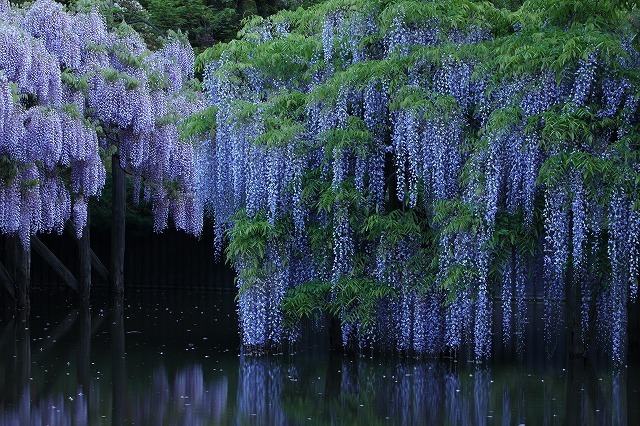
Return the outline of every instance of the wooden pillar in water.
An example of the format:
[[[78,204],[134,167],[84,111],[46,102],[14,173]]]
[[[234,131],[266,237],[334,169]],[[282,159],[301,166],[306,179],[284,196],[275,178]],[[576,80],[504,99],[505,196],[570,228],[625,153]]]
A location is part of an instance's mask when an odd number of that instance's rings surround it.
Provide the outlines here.
[[[80,299],[83,301],[90,301],[91,278],[92,264],[92,259],[90,241],[90,235],[89,216],[87,219],[87,224],[83,230],[82,236],[78,242],[80,268],[79,277],[79,289]]]
[[[111,241],[111,268],[112,290],[114,294],[123,294],[124,290],[124,265],[125,243],[125,207],[126,197],[125,174],[124,170],[120,167],[119,156],[115,153],[112,157],[112,218]]]

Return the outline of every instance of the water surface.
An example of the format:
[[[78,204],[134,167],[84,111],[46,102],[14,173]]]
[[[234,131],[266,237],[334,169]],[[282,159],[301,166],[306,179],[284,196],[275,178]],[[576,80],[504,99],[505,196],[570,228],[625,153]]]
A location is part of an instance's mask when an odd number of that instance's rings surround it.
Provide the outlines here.
[[[0,425],[57,424],[223,425],[232,424],[339,424],[548,425],[579,424],[583,425],[640,424],[640,371],[636,363],[619,371],[579,361],[567,361],[562,354],[550,359],[532,350],[518,361],[498,354],[491,363],[480,365],[450,360],[428,361],[395,357],[331,355],[323,346],[321,333],[307,336],[305,348],[283,348],[283,354],[258,358],[241,355],[232,293],[199,293],[140,291],[127,294],[123,301],[113,301],[96,294],[90,306],[77,304],[67,293],[34,292],[30,318],[3,308],[0,324]]]

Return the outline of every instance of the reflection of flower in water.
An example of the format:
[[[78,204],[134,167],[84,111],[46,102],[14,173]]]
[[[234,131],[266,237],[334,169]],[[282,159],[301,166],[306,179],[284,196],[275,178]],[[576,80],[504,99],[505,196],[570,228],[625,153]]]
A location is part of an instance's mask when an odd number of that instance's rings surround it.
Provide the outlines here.
[[[160,425],[164,424],[181,425],[219,424],[227,410],[228,381],[226,377],[205,384],[202,365],[191,365],[177,373],[172,386],[163,366],[154,373],[151,386],[135,393],[130,391],[127,397],[125,417],[126,423]],[[55,395],[42,398],[36,404],[30,401],[30,388],[26,387],[13,410],[5,410],[0,417],[0,426],[31,425],[91,425],[98,419],[93,419],[95,412],[90,413],[85,394],[79,387],[74,396]],[[110,402],[91,398],[93,408],[109,406]]]
[[[448,368],[444,364],[437,362],[422,362],[417,364],[405,363],[399,363],[393,370],[392,377],[387,386],[375,386],[391,397],[389,406],[390,414],[402,424],[454,424],[458,425],[483,424],[487,422],[491,397],[490,376],[488,371],[480,369],[469,375],[469,380],[462,380],[468,377]]]
[[[487,422],[489,411],[489,401],[491,394],[490,379],[490,375],[487,370],[480,368],[475,371],[473,383],[474,389],[474,402],[475,424],[482,424]]]
[[[273,362],[267,357],[248,357],[241,355],[239,371],[238,398],[238,424],[244,424],[245,422],[277,425],[286,424],[286,417],[281,405],[282,384],[285,378],[297,380],[297,374],[288,374],[277,361]]]
[[[461,366],[439,362],[403,360],[386,364],[363,359],[337,356],[328,363],[280,357],[241,357],[238,371],[237,394],[231,383],[237,406],[228,406],[229,383],[226,377],[211,380],[205,376],[202,365],[191,364],[173,374],[162,366],[152,374],[151,381],[136,389],[128,382],[122,416],[125,423],[159,425],[248,424],[300,424],[308,420],[320,424],[453,424],[462,426],[481,424],[558,424],[573,418],[584,424],[627,424],[627,378],[625,373],[616,372],[599,377],[587,369],[575,369],[566,375],[512,374],[512,370],[503,371]],[[111,390],[100,387],[95,381],[87,393],[80,388],[42,398],[36,396],[40,393],[27,382],[19,386],[0,406],[0,425],[82,425],[111,423],[114,400],[110,400]],[[580,412],[571,410],[565,412],[566,407],[577,408]]]
[[[26,387],[22,393],[19,400],[18,407],[14,410],[6,410],[0,418],[0,426],[31,425],[48,425],[52,426],[71,425],[89,425],[88,417],[87,402],[82,392],[78,391],[76,397],[68,397],[67,399],[62,395],[44,397],[36,404],[32,404],[30,396],[30,387]]]
[[[193,425],[219,423],[226,411],[227,405],[228,382],[226,377],[209,383],[205,383],[202,366],[194,364],[187,367],[177,373],[171,386],[165,368],[160,368],[154,374],[151,389],[134,398],[135,404],[132,410],[132,422],[140,424],[176,424]]]

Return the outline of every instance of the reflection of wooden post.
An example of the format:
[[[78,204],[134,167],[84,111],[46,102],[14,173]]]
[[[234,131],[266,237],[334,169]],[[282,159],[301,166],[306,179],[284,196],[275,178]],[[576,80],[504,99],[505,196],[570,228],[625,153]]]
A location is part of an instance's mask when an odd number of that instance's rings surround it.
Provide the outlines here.
[[[115,153],[112,157],[112,218],[111,241],[111,267],[112,289],[114,294],[122,294],[124,291],[124,265],[125,243],[125,207],[126,197],[125,174],[124,170],[120,167],[119,156]]]
[[[113,410],[112,408],[113,425],[122,425],[124,417],[125,389],[125,338],[123,316],[123,296],[120,294],[114,297],[111,322],[111,337],[112,367],[112,401]]]
[[[86,299],[81,301],[80,312],[80,344],[77,369],[78,381],[82,389],[82,392],[87,405],[87,413],[89,412],[89,408],[88,404],[91,402],[90,393],[90,358],[91,344],[92,324],[89,300]]]
[[[336,403],[341,400],[341,371],[343,356],[334,352],[330,352],[327,369],[326,368],[325,381],[323,395],[323,403],[324,411],[332,416],[334,416],[332,412],[335,408],[337,404]]]
[[[565,407],[565,418],[569,421],[573,420],[577,422],[581,417],[581,413],[588,407],[583,407],[582,402],[583,402],[586,385],[585,360],[581,358],[574,358],[569,360],[567,376]]]
[[[29,295],[30,285],[31,250],[23,246],[17,234],[15,234],[7,237],[6,241],[7,263],[7,267],[9,274],[13,277],[17,307],[29,311],[30,305]]]
[[[638,401],[638,389],[640,389],[640,368],[630,368],[626,370],[628,375],[627,397],[628,401],[627,410],[627,420],[629,425],[640,424],[640,412],[636,403],[629,403],[633,401]],[[638,360],[640,356],[640,347],[638,339],[638,327],[640,327],[640,316],[638,310],[639,302],[637,298],[634,303],[630,305],[629,314],[629,324],[633,324],[633,327],[630,327],[632,338],[629,339],[630,344],[629,353],[629,360]]]
[[[87,223],[82,232],[82,236],[78,242],[80,267],[79,278],[80,299],[83,301],[89,301],[90,299],[92,261],[90,241],[90,219],[88,214]]]
[[[30,327],[29,326],[29,313],[27,309],[19,310],[16,326],[16,342],[17,366],[18,378],[17,382],[19,411],[20,424],[31,424],[31,383],[30,379],[31,373]],[[22,247],[21,242],[16,238],[17,244]]]

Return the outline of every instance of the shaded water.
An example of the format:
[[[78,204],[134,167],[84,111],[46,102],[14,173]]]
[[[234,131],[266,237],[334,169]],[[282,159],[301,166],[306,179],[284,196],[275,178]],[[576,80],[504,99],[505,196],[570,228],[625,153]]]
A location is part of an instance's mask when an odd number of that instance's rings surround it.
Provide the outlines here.
[[[578,424],[640,424],[640,371],[636,363],[617,373],[578,361],[550,360],[533,350],[519,362],[505,362],[501,355],[485,366],[453,361],[429,362],[394,357],[346,356],[328,353],[313,335],[298,353],[258,358],[241,356],[232,294],[130,292],[122,302],[94,296],[91,307],[78,305],[61,293],[37,293],[33,295],[30,319],[22,318],[3,308],[0,326],[0,425],[57,424],[140,424],[144,425],[253,424],[443,424],[447,425]]]

